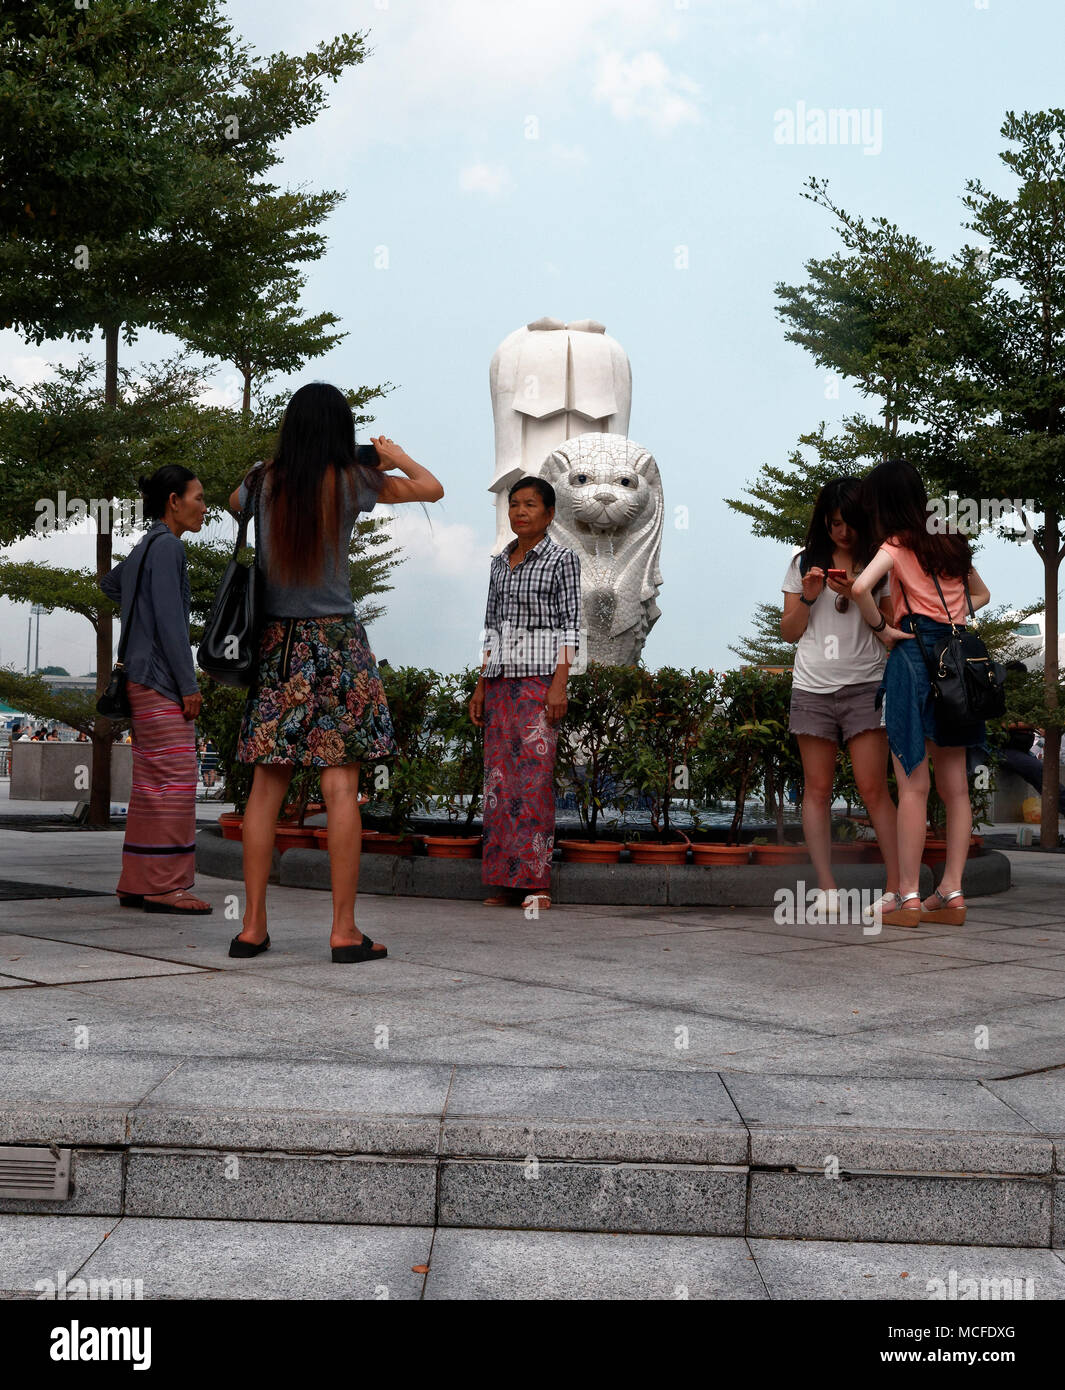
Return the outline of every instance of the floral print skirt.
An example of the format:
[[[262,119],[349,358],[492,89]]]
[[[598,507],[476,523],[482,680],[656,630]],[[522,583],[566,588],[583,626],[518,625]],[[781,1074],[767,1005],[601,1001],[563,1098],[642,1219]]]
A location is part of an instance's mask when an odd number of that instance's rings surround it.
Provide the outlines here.
[[[237,748],[237,760],[246,763],[283,764],[322,768],[387,757],[395,752],[392,724],[380,675],[361,623],[351,615],[268,621],[261,639],[258,684],[249,694]]]
[[[482,880],[487,885],[546,892],[550,885],[550,868],[554,846],[554,811],[553,778],[558,729],[546,721],[545,700],[550,681],[546,676],[496,677],[486,679],[485,710],[485,777],[483,823]]]

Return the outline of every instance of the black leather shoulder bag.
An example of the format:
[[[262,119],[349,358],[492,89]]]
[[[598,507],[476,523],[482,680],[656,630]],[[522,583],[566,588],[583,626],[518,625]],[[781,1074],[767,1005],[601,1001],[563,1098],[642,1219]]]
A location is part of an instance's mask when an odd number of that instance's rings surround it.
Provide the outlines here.
[[[937,720],[944,729],[976,724],[1005,713],[1005,669],[992,659],[983,641],[969,628],[955,626],[937,577],[932,577],[952,631],[930,656],[915,625],[914,630],[930,678]],[[967,580],[964,589],[970,617],[976,622]],[[913,617],[901,580],[899,586],[909,614]]]
[[[257,524],[254,562],[249,566],[240,562],[239,556],[246,545],[249,521],[253,520],[263,484],[264,468],[253,469],[244,507],[241,512],[234,551],[216,594],[197,654],[198,666],[212,679],[221,684],[238,687],[251,687],[256,679],[263,622],[263,584],[260,566],[261,538]]]

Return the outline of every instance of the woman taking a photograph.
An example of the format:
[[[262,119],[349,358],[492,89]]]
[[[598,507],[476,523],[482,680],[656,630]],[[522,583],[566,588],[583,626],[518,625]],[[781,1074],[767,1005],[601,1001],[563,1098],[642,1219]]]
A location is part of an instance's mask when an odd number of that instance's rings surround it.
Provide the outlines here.
[[[898,828],[900,899],[897,909],[883,914],[884,924],[911,927],[928,921],[961,926],[967,914],[961,883],[973,826],[966,767],[966,749],[984,743],[986,730],[982,721],[950,731],[937,726],[929,671],[922,649],[930,655],[950,634],[950,623],[963,628],[969,617],[966,586],[974,609],[989,603],[990,593],[971,564],[971,547],[962,532],[930,532],[927,492],[915,468],[903,461],[889,461],[876,466],[863,482],[863,499],[881,546],[852,590],[864,618],[891,651],[883,681],[884,720],[899,788]],[[930,756],[935,765],[936,789],[946,808],[946,859],[939,887],[923,904],[917,888],[926,835]],[[884,624],[870,593],[889,573],[897,625]]]
[[[546,534],[555,512],[555,491],[543,478],[524,477],[509,490],[509,521],[516,538],[491,562],[482,671],[468,709],[474,725],[485,727],[485,763],[482,881],[497,891],[483,901],[490,906],[522,905],[531,915],[550,908],[550,871],[554,842],[553,778],[558,724],[567,707],[566,689],[570,665],[575,660],[581,621],[580,560],[572,550],[558,545]]]
[[[361,845],[361,819],[358,806],[359,764],[394,753],[393,731],[379,671],[351,597],[349,551],[356,519],[377,504],[438,501],[445,493],[437,479],[386,436],[372,440],[382,471],[357,460],[352,409],[336,387],[316,382],[298,389],[285,408],[275,458],[254,468],[229,501],[238,514],[255,486],[255,541],[263,574],[266,624],[261,641],[257,684],[249,696],[237,749],[238,760],[256,765],[243,823],[243,853],[246,900],[242,931],[230,942],[230,957],[252,957],[269,948],[266,894],[277,820],[296,767],[318,767],[326,809],[332,895],[331,960],[352,963],[385,958],[387,951],[360,932],[354,918]],[[406,477],[384,473],[386,467],[397,467]]]
[[[831,864],[831,806],[838,747],[847,745],[859,795],[874,827],[886,870],[886,894],[873,905],[873,912],[895,907],[898,879],[895,808],[887,786],[888,745],[875,701],[885,664],[885,653],[852,600],[852,587],[869,555],[870,547],[860,506],[860,482],[847,476],[827,483],[818,494],[804,547],[794,555],[782,585],[785,597],[780,631],[785,640],[796,643],[789,729],[797,736],[803,768],[802,824],[806,843],[817,875],[820,914],[829,920],[838,916],[839,902]],[[875,590],[883,598],[885,616],[891,617],[883,579]]]
[[[193,473],[180,465],[167,465],[139,483],[146,515],[154,522],[130,555],[99,582],[103,593],[122,608],[122,628],[129,631],[124,663],[132,715],[132,784],[118,893],[122,907],[142,907],[148,912],[210,913],[210,905],[190,893],[195,878],[195,832],[197,768],[194,721],[200,712],[201,700],[189,638],[190,588],[182,534],[201,531],[206,510],[203,486]],[[142,575],[134,609],[133,600],[140,571]]]

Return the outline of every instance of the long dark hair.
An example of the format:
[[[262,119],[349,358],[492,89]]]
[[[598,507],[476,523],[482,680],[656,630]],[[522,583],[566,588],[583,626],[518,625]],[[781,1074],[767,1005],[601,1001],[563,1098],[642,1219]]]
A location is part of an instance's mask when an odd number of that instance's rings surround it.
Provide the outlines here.
[[[913,552],[927,574],[964,579],[972,567],[972,552],[968,538],[962,531],[934,532],[929,529],[928,495],[920,475],[912,465],[902,460],[889,460],[878,465],[863,479],[863,501],[870,516],[877,545],[888,539],[894,539]]]
[[[815,502],[799,565],[803,572],[815,566],[825,569],[832,567],[834,547],[830,531],[831,520],[835,512],[839,511],[844,521],[856,534],[854,553],[855,563],[864,568],[875,550],[867,518],[861,506],[862,485],[859,479],[850,475],[828,481],[820,490]]]
[[[300,387],[290,399],[283,415],[276,452],[270,465],[267,484],[270,507],[270,566],[282,586],[321,578],[328,553],[334,560],[340,543],[341,509],[338,505],[338,487],[355,482],[355,470],[378,493],[385,476],[357,460],[353,412],[342,393],[331,384],[317,381]]]
[[[162,519],[165,515],[170,496],[176,493],[179,497],[183,497],[189,484],[198,476],[182,465],[168,464],[159,468],[149,477],[139,477],[137,486],[142,495],[144,506],[144,510],[148,517],[157,520]]]

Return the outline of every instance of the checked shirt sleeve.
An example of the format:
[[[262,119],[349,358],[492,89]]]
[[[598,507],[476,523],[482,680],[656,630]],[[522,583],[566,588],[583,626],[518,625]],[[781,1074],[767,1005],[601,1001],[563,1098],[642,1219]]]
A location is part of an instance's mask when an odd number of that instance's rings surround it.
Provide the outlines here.
[[[489,583],[482,639],[482,653],[488,652],[488,660],[484,672],[485,676],[499,675],[500,665],[500,636],[502,625],[502,615],[496,562],[493,558],[490,569]]]
[[[579,654],[579,644],[582,618],[580,560],[574,551],[565,548],[561,554],[557,568],[555,581],[558,622],[558,656],[562,656],[564,647],[572,648],[575,662]]]

